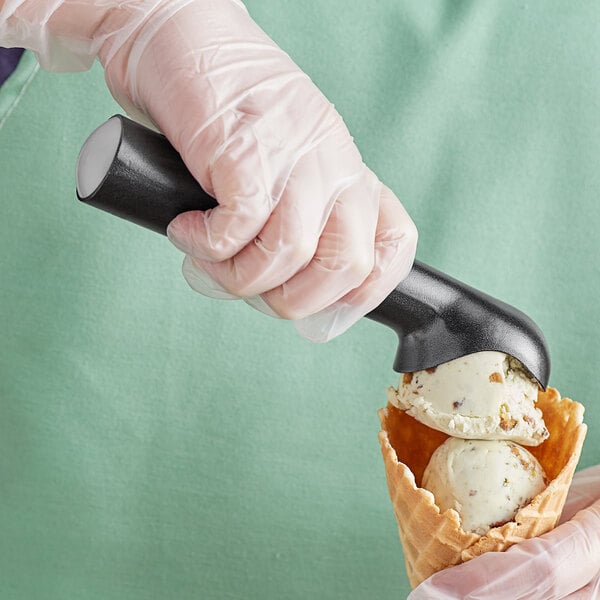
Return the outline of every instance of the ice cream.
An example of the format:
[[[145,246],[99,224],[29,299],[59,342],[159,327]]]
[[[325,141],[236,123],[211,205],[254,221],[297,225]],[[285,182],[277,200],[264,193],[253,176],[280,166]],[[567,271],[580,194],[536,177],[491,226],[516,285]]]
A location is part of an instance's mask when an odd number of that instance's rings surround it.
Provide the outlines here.
[[[409,580],[413,588],[436,572],[489,552],[502,552],[514,544],[544,534],[553,528],[559,520],[585,438],[586,426],[583,422],[584,409],[582,405],[567,398],[561,398],[557,390],[550,388],[539,393],[537,405],[541,410],[550,435],[544,443],[531,448],[531,452],[543,467],[549,481],[548,485],[525,506],[519,509],[515,516],[505,524],[492,528],[483,535],[463,530],[456,510],[440,510],[434,495],[423,486],[423,474],[433,454],[448,438],[445,434],[418,422],[414,418],[390,403],[379,411],[381,426],[379,436],[389,492],[397,524]]]
[[[453,508],[459,514],[463,530],[481,535],[513,519],[519,509],[527,505],[547,484],[546,476],[542,467],[535,457],[525,449],[510,441],[486,440],[466,440],[451,437],[435,450],[423,474],[422,487],[432,492],[441,511]]]
[[[472,354],[427,370],[404,374],[397,389],[388,388],[388,398],[391,403],[427,426],[452,436],[434,452],[424,472],[422,486],[433,493],[437,504],[442,511],[452,508],[460,515],[462,529],[482,536],[492,528],[511,520],[520,508],[528,504],[546,485],[545,473],[536,459],[517,443],[537,446],[549,436],[540,410],[535,407],[538,395],[538,384],[517,360],[503,353],[490,351]]]
[[[406,412],[424,424],[454,437],[469,439],[502,439],[533,446],[541,443],[549,436],[540,411],[535,406],[539,386],[519,361],[500,352],[489,351],[472,354],[443,364],[435,368],[403,374],[397,389],[390,387],[387,392],[390,403]]]

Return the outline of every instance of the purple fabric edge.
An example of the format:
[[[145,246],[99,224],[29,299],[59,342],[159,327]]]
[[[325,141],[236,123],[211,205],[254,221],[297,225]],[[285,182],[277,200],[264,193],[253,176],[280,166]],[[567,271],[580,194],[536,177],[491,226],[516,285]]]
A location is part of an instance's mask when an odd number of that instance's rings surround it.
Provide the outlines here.
[[[8,48],[0,47],[0,86],[4,83],[16,68],[24,50],[20,48]]]

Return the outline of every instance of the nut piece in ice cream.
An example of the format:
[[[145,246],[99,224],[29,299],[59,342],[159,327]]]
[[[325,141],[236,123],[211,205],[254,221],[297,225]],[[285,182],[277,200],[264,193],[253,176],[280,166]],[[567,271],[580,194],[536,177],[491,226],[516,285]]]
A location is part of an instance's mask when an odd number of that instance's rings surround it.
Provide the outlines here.
[[[546,477],[543,468],[534,456],[522,447],[510,441],[472,440],[449,438],[433,454],[423,474],[422,487],[432,492],[441,511],[452,508],[459,514],[463,530],[481,535],[513,519],[519,509],[526,505],[546,487]]]
[[[402,374],[398,389],[388,388],[388,401],[424,424],[454,437],[470,439],[498,439],[511,440],[521,444],[535,446],[543,442],[549,436],[540,410],[535,407],[539,386],[519,361],[501,352],[486,351],[468,355],[427,370]]]

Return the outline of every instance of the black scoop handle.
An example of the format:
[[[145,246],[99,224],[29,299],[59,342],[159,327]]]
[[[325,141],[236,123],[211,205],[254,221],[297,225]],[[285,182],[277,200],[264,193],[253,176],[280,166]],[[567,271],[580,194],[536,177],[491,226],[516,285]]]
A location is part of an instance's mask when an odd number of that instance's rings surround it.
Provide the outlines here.
[[[393,368],[399,372],[411,372],[433,367],[471,353],[489,350],[504,352],[520,360],[543,387],[547,386],[550,370],[550,360],[543,334],[531,319],[513,307],[464,284],[416,260],[408,277],[375,309],[366,316],[391,328],[399,335],[399,346]],[[92,194],[84,198],[77,194],[81,201],[165,235],[167,226],[178,214],[192,210],[206,210],[217,206],[216,200],[205,192],[189,172],[180,156],[165,137],[118,114],[122,124],[122,134],[116,155],[102,183]]]

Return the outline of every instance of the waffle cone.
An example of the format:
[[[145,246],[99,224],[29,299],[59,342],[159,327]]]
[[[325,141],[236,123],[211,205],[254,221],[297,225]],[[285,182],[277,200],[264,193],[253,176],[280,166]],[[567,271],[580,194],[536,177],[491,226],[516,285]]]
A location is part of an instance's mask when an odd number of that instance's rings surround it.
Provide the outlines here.
[[[483,536],[462,530],[458,513],[452,509],[440,512],[432,493],[419,487],[426,466],[432,454],[449,436],[422,424],[391,404],[378,412],[382,427],[379,437],[385,465],[387,482],[403,548],[408,578],[413,588],[437,571],[464,562],[489,551],[502,551],[514,544],[542,534],[554,528],[560,517],[579,457],[587,428],[583,421],[584,406],[567,398],[561,398],[557,390],[550,388],[539,394],[537,405],[541,410],[550,435],[548,439],[537,447],[527,447],[545,469],[549,485],[527,505],[519,510],[513,521],[491,529]]]

